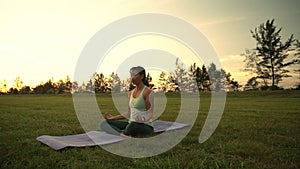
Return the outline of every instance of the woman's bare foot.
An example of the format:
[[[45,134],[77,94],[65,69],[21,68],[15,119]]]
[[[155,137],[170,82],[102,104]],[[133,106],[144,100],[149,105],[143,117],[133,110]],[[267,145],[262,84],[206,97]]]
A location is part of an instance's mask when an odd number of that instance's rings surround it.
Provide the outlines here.
[[[125,138],[131,138],[131,136],[126,135],[122,133],[119,135]]]

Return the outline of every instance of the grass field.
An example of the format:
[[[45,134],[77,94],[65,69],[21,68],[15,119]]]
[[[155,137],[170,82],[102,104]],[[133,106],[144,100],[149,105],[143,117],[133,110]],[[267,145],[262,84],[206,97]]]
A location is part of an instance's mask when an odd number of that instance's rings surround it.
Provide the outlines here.
[[[59,151],[55,151],[34,139],[41,135],[66,135],[84,133],[75,114],[71,95],[10,95],[0,96],[0,145],[1,151],[0,168],[108,168],[112,169],[121,168],[170,168],[174,169],[189,168],[300,168],[300,91],[266,91],[264,92],[246,92],[228,93],[225,110],[221,121],[215,133],[203,144],[198,144],[198,137],[208,112],[210,104],[210,94],[201,94],[201,105],[196,122],[189,134],[174,148],[160,155],[148,158],[134,159],[122,157],[109,153],[98,146],[81,148],[69,148]],[[180,105],[180,96],[171,93],[167,98],[167,104],[165,112],[160,118],[166,120],[173,120]],[[115,111],[110,95],[96,95],[101,110],[111,112]]]

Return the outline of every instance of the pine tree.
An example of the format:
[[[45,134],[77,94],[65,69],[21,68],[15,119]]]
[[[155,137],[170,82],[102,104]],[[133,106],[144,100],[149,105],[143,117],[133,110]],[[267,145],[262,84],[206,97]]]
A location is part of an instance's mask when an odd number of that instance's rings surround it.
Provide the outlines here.
[[[160,76],[159,74],[158,85],[158,89],[164,91],[162,92],[167,92],[167,84],[168,86],[167,82],[168,84],[166,74],[165,72],[161,72]]]
[[[298,62],[299,62],[299,59],[294,58],[290,61],[286,61],[289,56],[289,52],[294,41],[293,35],[290,36],[286,42],[282,42],[281,35],[280,37],[281,27],[279,30],[274,24],[274,19],[272,20],[267,20],[267,22],[262,24],[257,28],[253,31],[251,30],[252,37],[256,40],[256,48],[252,50],[246,50],[245,56],[246,68],[247,71],[251,71],[255,74],[257,79],[263,79],[264,85],[268,85],[268,83],[271,79],[272,88],[273,87],[278,84],[283,78],[291,76],[287,73],[290,71],[285,68]]]
[[[152,77],[149,72],[148,74],[147,72],[147,74],[146,78],[149,84],[149,87],[152,88],[154,87],[154,84],[152,82]]]
[[[110,77],[108,81],[108,83],[111,89],[111,93],[112,92],[120,93],[121,91],[121,81],[118,75],[113,72],[110,76]]]
[[[226,74],[225,70],[221,69],[222,70],[218,70],[215,64],[213,63],[212,62],[208,69],[208,71],[210,82],[210,90],[213,91],[222,91],[226,90],[226,80],[225,78]]]
[[[197,83],[192,71],[187,70],[184,66],[184,64],[180,62],[178,58],[176,60],[176,68],[173,74],[174,77],[178,86],[180,91],[182,92],[186,92],[191,93],[189,92],[194,92],[199,89],[198,88]]]

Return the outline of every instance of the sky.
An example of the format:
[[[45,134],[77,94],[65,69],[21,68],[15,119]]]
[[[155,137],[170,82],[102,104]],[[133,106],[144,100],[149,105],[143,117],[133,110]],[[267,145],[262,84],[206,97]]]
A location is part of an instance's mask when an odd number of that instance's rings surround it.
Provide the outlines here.
[[[244,64],[244,58],[240,55],[247,49],[255,48],[255,41],[249,32],[269,19],[275,19],[275,25],[282,28],[281,34],[284,42],[292,33],[296,39],[300,39],[300,9],[300,0],[223,0],[163,0],[159,1],[143,0],[87,1],[47,1],[29,0],[25,1],[9,0],[0,0],[0,83],[6,82],[9,86],[13,86],[13,80],[20,76],[24,85],[35,86],[52,78],[55,82],[61,79],[65,79],[67,75],[73,77],[78,59],[87,42],[102,28],[119,19],[141,13],[159,13],[171,15],[185,20],[204,34],[214,48],[224,69],[232,74],[233,78],[241,84],[245,84],[250,77],[249,73],[243,72]],[[106,75],[129,63],[130,58],[137,57],[142,53],[154,46],[167,55],[162,59],[162,63],[167,63],[163,69],[156,69],[157,73],[161,70],[172,70],[167,66],[171,63],[175,63],[175,59],[170,59],[169,55],[179,56],[183,59],[190,59],[190,64],[194,63],[192,57],[182,44],[173,41],[162,37],[141,36],[129,39],[121,43],[111,51],[96,71],[102,71]],[[294,78],[289,78],[280,83],[281,86],[292,87],[300,79]],[[113,57],[114,53],[128,59],[127,61],[121,61],[117,57]],[[174,44],[167,46],[161,44]],[[139,44],[144,44],[138,48]]]

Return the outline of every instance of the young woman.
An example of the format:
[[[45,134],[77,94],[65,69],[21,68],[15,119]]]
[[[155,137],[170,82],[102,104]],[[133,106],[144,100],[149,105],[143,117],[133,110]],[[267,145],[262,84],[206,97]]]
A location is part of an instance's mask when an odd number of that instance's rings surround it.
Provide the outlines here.
[[[153,108],[154,98],[153,100],[152,90],[148,88],[148,82],[146,79],[146,73],[143,67],[137,66],[139,67],[134,67],[130,69],[131,81],[136,87],[128,93],[129,106],[128,107],[128,112],[118,115],[114,116],[105,112],[104,117],[107,121],[100,124],[101,129],[111,134],[116,134],[120,135],[124,137],[133,137],[145,135],[153,133],[153,124],[152,120]],[[129,118],[129,121],[120,121],[127,118]]]

